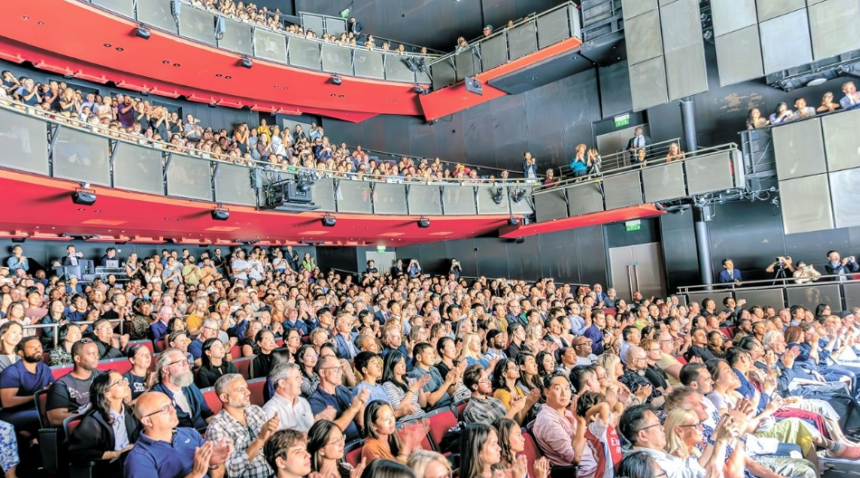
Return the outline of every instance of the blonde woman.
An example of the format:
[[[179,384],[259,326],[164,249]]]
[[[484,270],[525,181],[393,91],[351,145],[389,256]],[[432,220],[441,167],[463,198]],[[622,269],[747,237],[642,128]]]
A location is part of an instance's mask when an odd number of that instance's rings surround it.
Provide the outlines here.
[[[668,153],[666,158],[666,162],[672,162],[677,160],[681,160],[685,159],[685,152],[681,151],[680,146],[676,143],[671,143],[669,147]]]
[[[480,336],[475,333],[471,333],[464,336],[463,347],[460,355],[459,360],[465,360],[467,364],[467,367],[475,364],[479,364],[486,370],[492,370],[498,360],[497,357],[490,361],[482,355],[482,342]]]
[[[698,446],[704,443],[703,425],[694,411],[677,408],[669,412],[664,423],[664,428],[666,436],[666,452],[682,460],[684,468],[697,471],[699,476],[707,475],[707,470],[722,468],[725,462],[725,472],[718,475],[728,478],[740,478],[743,474],[743,464],[744,454],[739,450],[734,453],[729,462],[726,462],[726,446],[738,436],[738,425],[733,423],[731,418],[725,418],[717,426],[712,436],[714,444],[704,448],[704,452],[699,451]]]
[[[447,478],[452,476],[452,469],[449,461],[442,454],[435,452],[421,449],[417,449],[410,454],[406,465],[411,468],[416,478]]]

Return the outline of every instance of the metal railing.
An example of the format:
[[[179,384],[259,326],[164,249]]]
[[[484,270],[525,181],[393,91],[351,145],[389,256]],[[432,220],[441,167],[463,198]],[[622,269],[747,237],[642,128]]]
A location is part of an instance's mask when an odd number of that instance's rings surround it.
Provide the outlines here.
[[[788,277],[776,277],[764,280],[743,281],[739,284],[729,283],[695,285],[678,287],[678,293],[686,299],[688,303],[701,301],[707,298],[720,302],[724,298],[729,296],[737,300],[744,299],[748,305],[772,306],[778,309],[798,305],[814,311],[819,304],[829,305],[833,313],[844,310],[852,310],[860,306],[860,280],[852,279],[853,274],[844,275],[822,275],[814,281],[808,277],[794,277],[787,273]]]
[[[343,33],[350,33],[351,27],[348,18],[327,15],[309,12],[298,12],[298,16],[300,20],[300,25],[306,30],[310,28],[317,32],[323,32],[337,36]],[[362,32],[360,36],[356,36],[358,46],[364,46],[366,37],[371,36],[375,39],[387,42],[391,45],[396,44],[402,44],[408,53],[420,54],[422,49],[426,49],[428,55],[443,55],[445,52],[402,41]]]
[[[41,110],[18,104],[14,108],[0,102],[0,145],[5,151],[0,157],[0,167],[39,174],[45,176],[163,196],[178,197],[203,201],[259,207],[272,207],[265,194],[271,185],[303,182],[312,184],[311,193],[317,211],[404,215],[528,215],[533,213],[525,198],[531,195],[532,184],[517,184],[521,181],[455,180],[408,180],[402,177],[377,178],[367,175],[290,166],[273,165],[249,160],[242,165],[215,158],[207,152],[144,139],[110,129],[105,134],[91,126],[48,112],[29,114]]]
[[[632,160],[636,155],[636,151],[623,150],[606,155],[600,155],[599,170],[600,174],[608,174],[633,165]],[[674,138],[651,144],[644,148],[646,152],[645,160],[650,164],[660,164],[666,161],[668,152],[672,144],[680,144],[680,138]],[[563,165],[557,168],[561,177],[568,177],[573,176],[573,171],[569,165]]]
[[[22,326],[22,330],[36,330],[53,329],[53,334],[52,338],[53,342],[53,348],[58,347],[58,329],[63,326],[58,323],[53,323],[49,324],[31,324]],[[125,319],[108,319],[110,323],[119,324],[119,331],[120,335],[124,334],[124,325]],[[88,326],[94,323],[94,321],[69,321],[68,323],[81,326],[81,325]]]
[[[369,149],[362,147],[362,151],[366,152],[369,156],[378,158],[380,160],[390,162],[399,162],[402,158],[406,158],[417,164],[427,159],[431,161],[436,158],[427,158],[419,156],[394,153],[377,150]],[[522,171],[516,171],[500,168],[488,166],[476,165],[459,161],[441,160],[440,161],[443,165],[452,166],[462,165],[467,168],[474,169],[478,171],[479,176],[484,176],[483,171],[488,171],[492,174],[497,174],[506,171],[517,176],[522,176]],[[356,148],[352,146],[348,147],[352,149]]]
[[[109,12],[132,20],[146,26],[202,44],[230,51],[247,57],[251,57],[299,68],[341,75],[384,80],[413,84],[430,84],[430,77],[425,73],[412,70],[405,60],[409,59],[416,65],[431,61],[432,55],[403,54],[338,44],[240,21],[224,15],[217,11],[199,8],[183,1],[163,0],[78,0]]]
[[[506,27],[491,35],[474,40],[466,46],[456,45],[455,51],[437,58],[430,63],[433,89],[439,89],[467,78],[492,69],[572,37],[582,38],[580,12],[572,0],[544,12],[524,18],[510,27]]]

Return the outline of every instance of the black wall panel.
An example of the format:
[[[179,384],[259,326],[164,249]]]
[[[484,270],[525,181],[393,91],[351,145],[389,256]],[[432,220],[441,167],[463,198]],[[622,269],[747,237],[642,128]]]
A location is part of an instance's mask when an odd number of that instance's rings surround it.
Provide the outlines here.
[[[317,250],[316,262],[322,271],[326,271],[331,268],[341,269],[352,272],[361,272],[366,268],[366,264],[360,259],[364,257],[364,253],[359,254],[357,248],[353,247],[322,247]]]
[[[535,236],[525,237],[523,243],[518,243],[514,241],[510,241],[506,243],[508,262],[508,277],[521,277],[528,280],[537,280],[542,275],[541,258],[541,252],[539,246],[539,237]]]
[[[501,278],[506,276],[508,272],[508,259],[506,245],[504,239],[494,238],[476,238],[474,241],[476,249],[478,275],[485,276],[488,278]]]
[[[529,148],[527,138],[528,130],[524,100],[526,95],[503,96],[492,102],[493,114],[493,138],[498,166],[504,169],[521,170],[523,153]]]
[[[590,284],[598,283],[606,284],[608,276],[607,266],[606,249],[604,243],[603,230],[603,226],[593,226],[574,230],[574,241],[579,259],[579,263],[580,273],[578,282]]]
[[[453,241],[446,241],[447,252],[448,258],[455,258],[461,263],[461,275],[464,276],[478,277],[477,257],[475,249],[475,240],[470,238],[466,239]]]
[[[515,0],[485,0],[481,1],[483,14],[484,23],[493,25],[493,28],[502,27],[510,20],[517,18],[517,10]]]
[[[665,214],[658,219],[662,238],[662,249],[667,277],[668,291],[674,291],[678,286],[693,284],[700,282],[700,277],[698,263],[698,254],[692,213],[688,212],[684,214]]]
[[[390,152],[407,154],[411,152],[409,135],[410,131],[410,124],[400,120],[395,116],[381,116],[385,137],[386,151]]]
[[[709,224],[714,274],[721,270],[721,261],[726,258],[731,258],[746,280],[766,279],[765,268],[776,256],[786,254],[782,218],[771,204],[760,202],[754,203],[738,202],[717,206],[715,218]]]
[[[483,103],[467,110],[462,113],[464,126],[464,146],[466,158],[470,164],[479,164],[494,167],[499,167],[495,153],[494,140],[493,108],[490,103]]]
[[[429,158],[434,158],[438,156],[438,151],[436,143],[434,127],[423,122],[414,121],[409,123],[408,135],[405,139],[409,144],[409,152],[414,155]]]
[[[423,244],[420,246],[421,254],[421,265],[425,274],[438,274],[447,273],[450,263],[445,242],[438,242]]]
[[[551,277],[558,281],[565,282],[578,282],[580,275],[579,267],[580,263],[579,249],[575,243],[573,230],[540,235],[541,271],[543,277]]]
[[[603,117],[608,117],[630,111],[632,108],[632,100],[629,79],[629,72],[626,60],[606,66],[598,68],[598,71],[601,93],[600,97]]]
[[[564,131],[559,126],[558,118],[564,117],[563,104],[557,100],[567,93],[565,86],[562,82],[555,82],[540,88],[525,92],[526,117],[528,126],[528,145],[532,155],[541,160],[541,166],[551,166],[556,167],[570,162],[567,158],[564,137]],[[544,168],[540,168],[542,174]]]
[[[438,120],[434,127],[434,131],[436,138],[436,145],[438,156],[450,161],[463,161],[465,157],[465,145],[463,136],[464,126],[461,115],[456,114]],[[483,163],[474,163],[470,163],[479,165]]]

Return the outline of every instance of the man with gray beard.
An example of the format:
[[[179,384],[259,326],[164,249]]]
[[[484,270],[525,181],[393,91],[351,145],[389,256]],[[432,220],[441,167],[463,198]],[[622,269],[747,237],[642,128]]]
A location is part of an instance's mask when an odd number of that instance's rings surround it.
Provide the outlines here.
[[[205,429],[207,425],[212,419],[214,414],[207,404],[200,390],[194,383],[194,377],[185,354],[180,350],[173,347],[163,352],[156,362],[156,370],[158,374],[159,383],[154,386],[151,390],[166,394],[174,404],[180,427],[189,427],[199,429]]]

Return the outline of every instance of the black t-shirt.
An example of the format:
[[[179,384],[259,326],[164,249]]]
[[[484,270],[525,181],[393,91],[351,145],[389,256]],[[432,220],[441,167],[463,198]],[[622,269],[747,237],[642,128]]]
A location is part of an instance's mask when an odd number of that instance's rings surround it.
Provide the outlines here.
[[[137,399],[140,395],[146,391],[146,377],[141,377],[135,375],[130,371],[122,376],[128,381],[132,394],[132,400]]]
[[[97,370],[93,370],[89,379],[83,380],[75,378],[71,372],[57,380],[49,390],[46,405],[46,411],[67,408],[71,413],[79,412],[82,407],[89,405],[90,401],[89,395],[90,391],[90,386],[94,378],[104,372]]]
[[[195,375],[195,383],[198,388],[202,389],[214,386],[214,384],[222,375],[232,373],[238,373],[234,365],[230,362],[224,361],[220,367],[205,366],[201,367]]]

